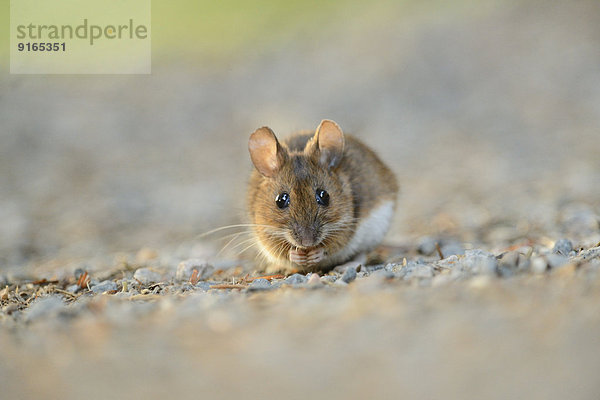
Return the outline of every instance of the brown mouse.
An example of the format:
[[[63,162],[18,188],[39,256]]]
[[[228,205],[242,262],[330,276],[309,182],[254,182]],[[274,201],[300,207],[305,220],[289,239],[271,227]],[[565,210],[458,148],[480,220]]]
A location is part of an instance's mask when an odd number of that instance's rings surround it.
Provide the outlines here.
[[[366,144],[349,135],[345,135],[337,124],[330,120],[323,120],[314,132],[299,132],[281,143],[269,127],[258,128],[249,138],[249,152],[255,168],[250,178],[247,198],[249,214],[260,252],[271,264],[271,269],[309,271],[325,271],[367,253],[380,244],[390,225],[394,213],[398,187],[394,174]]]

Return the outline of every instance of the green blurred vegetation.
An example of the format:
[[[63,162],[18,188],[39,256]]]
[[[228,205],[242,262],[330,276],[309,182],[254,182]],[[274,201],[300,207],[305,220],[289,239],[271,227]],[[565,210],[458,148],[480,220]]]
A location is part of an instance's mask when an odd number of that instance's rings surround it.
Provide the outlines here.
[[[350,0],[317,0],[295,1],[267,0],[248,1],[242,0],[208,1],[187,1],[174,2],[154,1],[152,5],[152,16],[153,48],[155,55],[184,54],[219,58],[231,56],[243,48],[251,50],[283,42],[296,35],[309,33],[320,28],[326,28],[326,24],[334,23],[343,14],[352,13],[366,4]]]
[[[408,17],[417,9],[428,10],[433,15],[439,12],[458,11],[473,5],[470,1],[445,2],[441,0],[375,0],[368,2],[357,0],[232,0],[210,1],[177,0],[173,1],[153,0],[152,5],[152,45],[154,62],[180,58],[189,59],[201,58],[204,62],[228,60],[242,55],[256,54],[268,47],[282,47],[298,36],[308,41],[323,39],[325,34],[341,26],[349,25],[360,30],[382,25],[400,23],[403,18]],[[10,17],[10,0],[0,0],[3,4],[0,8],[0,54],[8,65]],[[479,2],[477,8],[490,1]]]
[[[226,57],[239,50],[242,46],[265,45],[287,38],[294,34],[311,27],[317,28],[320,23],[326,22],[331,16],[355,2],[351,0],[318,0],[296,1],[263,0],[249,1],[242,0],[200,1],[186,0],[168,1],[152,1],[152,32],[153,50],[158,56],[175,54],[193,56],[206,56],[218,58]],[[2,55],[8,55],[10,16],[10,0],[3,0],[3,6],[0,11],[3,30],[1,37]]]
[[[306,0],[302,1],[262,0],[247,1],[241,0],[206,1],[180,0],[174,1],[156,0],[152,2],[152,42],[155,61],[160,61],[162,57],[180,56],[193,58],[198,57],[220,60],[234,57],[241,50],[246,50],[251,53],[269,46],[281,44],[299,35],[314,38],[331,28],[343,24],[347,19],[366,18],[371,14],[386,15],[380,11],[414,2],[414,0],[381,0],[371,3],[362,2],[355,0]],[[1,0],[3,5],[0,9],[0,20],[2,27],[0,42],[2,58],[8,57],[10,17],[10,0]]]

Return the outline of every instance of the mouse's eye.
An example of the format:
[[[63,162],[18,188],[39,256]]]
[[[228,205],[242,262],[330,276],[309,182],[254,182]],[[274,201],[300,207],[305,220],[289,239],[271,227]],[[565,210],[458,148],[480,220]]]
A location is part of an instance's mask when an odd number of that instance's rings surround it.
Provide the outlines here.
[[[290,202],[290,198],[288,193],[284,192],[277,196],[275,200],[278,207],[281,209],[288,207]]]
[[[318,189],[316,191],[316,200],[318,204],[324,206],[328,206],[329,204],[329,195],[326,190]]]

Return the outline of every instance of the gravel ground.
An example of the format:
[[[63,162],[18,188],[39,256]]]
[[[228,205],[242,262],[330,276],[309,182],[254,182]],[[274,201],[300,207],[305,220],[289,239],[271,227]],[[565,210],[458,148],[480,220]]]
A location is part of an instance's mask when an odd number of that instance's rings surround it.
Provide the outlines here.
[[[566,3],[557,1],[487,2],[453,8],[418,6],[404,14],[374,10],[323,32],[319,40],[299,37],[284,46],[245,52],[239,59],[218,67],[156,60],[151,77],[24,77],[3,75],[0,81],[0,383],[5,398],[128,398],[177,396],[187,398],[469,398],[594,399],[600,396],[600,177],[600,6],[595,0]],[[269,124],[279,135],[316,125],[329,117],[371,144],[398,175],[401,187],[397,216],[387,241],[359,270],[335,270],[325,275],[265,276],[239,238],[221,251],[236,229],[202,237],[201,232],[244,221],[244,190],[250,166],[246,148],[247,137],[256,127]]]

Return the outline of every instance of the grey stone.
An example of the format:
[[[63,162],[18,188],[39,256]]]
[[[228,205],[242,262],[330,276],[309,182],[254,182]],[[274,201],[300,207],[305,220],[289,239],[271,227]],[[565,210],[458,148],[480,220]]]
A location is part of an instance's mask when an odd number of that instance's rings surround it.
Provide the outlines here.
[[[437,240],[431,237],[424,237],[420,239],[417,249],[419,253],[428,256],[433,255],[436,251],[436,246]]]
[[[306,276],[297,273],[290,276],[284,280],[284,284],[285,283],[289,285],[298,285],[306,283],[308,279]]]
[[[195,286],[188,282],[184,282],[180,287],[181,291],[191,291],[195,289]]]
[[[69,286],[65,289],[70,293],[74,293],[73,294],[77,292],[80,288],[80,286],[76,284],[74,284]]]
[[[472,274],[495,275],[498,261],[494,255],[476,248],[475,250],[467,250],[465,253],[465,257],[460,261],[463,268]]]
[[[204,291],[206,291],[210,290],[210,283],[209,283],[205,281],[199,281],[195,286],[195,288],[200,289]]]
[[[134,275],[134,279],[136,279],[145,285],[158,282],[161,280],[161,276],[159,273],[148,268],[140,268],[135,271]]]
[[[117,284],[112,281],[107,280],[103,281],[98,284],[91,287],[91,291],[95,293],[103,293],[107,291],[117,290],[118,288]]]
[[[313,273],[308,276],[307,285],[312,288],[322,287],[324,286],[320,279],[320,278],[319,274],[315,273]]]
[[[385,270],[386,269],[381,269],[376,271],[375,271],[369,275],[370,280],[371,279],[380,280],[382,281],[392,279],[396,276],[393,272]]]
[[[284,281],[282,280],[275,280],[271,281],[271,286],[273,289],[280,288],[284,283]]]
[[[215,270],[213,266],[203,260],[199,259],[191,259],[180,262],[177,268],[176,275],[176,280],[181,282],[189,280],[195,268],[198,272],[198,279],[204,280],[211,276]]]
[[[414,260],[408,261],[406,265],[398,264],[387,264],[384,270],[400,277],[406,277],[404,276],[411,277],[415,270],[428,264],[421,259],[417,259],[419,260]]]
[[[61,298],[57,296],[49,296],[36,301],[25,311],[26,318],[27,321],[32,321],[39,318],[44,317],[48,317],[55,316],[61,311],[65,309],[65,304]]]
[[[558,254],[548,254],[546,257],[549,268],[554,269],[559,268],[563,266],[569,262],[568,257]]]
[[[517,251],[511,251],[501,255],[498,262],[497,271],[500,276],[506,277],[514,275],[515,273],[529,269],[530,265],[529,259],[524,255]]]
[[[385,264],[384,269],[391,272],[396,273],[400,273],[404,267],[402,264],[398,263],[387,263],[389,264]],[[425,264],[425,262],[421,259],[418,260],[412,263],[416,264]]]
[[[324,283],[332,283],[338,281],[339,276],[335,275],[326,275],[324,276],[323,276],[319,279]]]
[[[553,253],[560,254],[566,256],[570,255],[569,254],[573,249],[573,245],[571,241],[563,238],[563,239],[558,240],[555,244],[553,249]]]
[[[597,258],[600,258],[600,246],[596,247],[581,251],[577,256],[576,260],[579,261],[590,261]]]
[[[546,272],[548,268],[548,264],[546,260],[542,257],[536,257],[531,260],[531,269],[534,273],[539,274]]]
[[[438,265],[452,269],[457,266],[461,266],[460,259],[457,255],[452,255],[448,257],[435,263],[438,264]],[[409,264],[410,266],[410,261]]]
[[[340,279],[345,283],[349,283],[355,280],[357,275],[356,268],[353,266],[347,266],[343,274]]]
[[[361,272],[371,273],[371,272],[379,270],[384,268],[385,266],[382,264],[379,264],[375,265],[364,266],[361,268]]]
[[[461,255],[465,253],[465,251],[461,244],[457,243],[451,243],[444,245],[441,249],[442,254],[444,257],[448,257],[452,255]]]
[[[272,289],[272,287],[270,283],[267,279],[261,278],[260,279],[256,279],[252,281],[248,287],[248,290],[251,291],[267,290]]]

